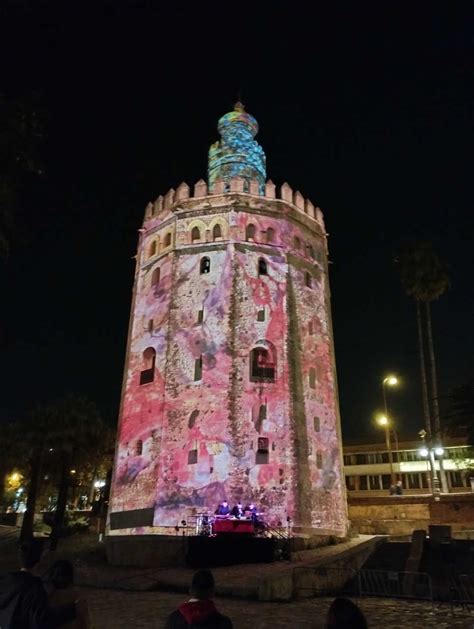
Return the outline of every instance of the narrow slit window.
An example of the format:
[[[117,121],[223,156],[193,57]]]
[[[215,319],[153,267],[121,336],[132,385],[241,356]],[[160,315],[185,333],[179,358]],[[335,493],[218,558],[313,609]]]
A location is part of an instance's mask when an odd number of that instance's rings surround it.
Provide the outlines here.
[[[135,451],[135,455],[137,456],[141,456],[143,452],[143,444],[142,440],[138,440],[136,443]]]
[[[202,355],[198,357],[200,358],[195,359],[194,372],[194,381],[198,381],[202,379]]]
[[[188,428],[190,429],[194,427],[196,423],[197,419],[199,415],[199,410],[195,409],[190,415],[188,422]]]
[[[211,265],[210,258],[206,256],[201,259],[200,264],[200,274],[206,274],[210,272]]]
[[[313,419],[314,424],[314,428],[315,432],[319,432],[320,430],[320,418],[317,416],[316,415]]]
[[[246,239],[247,241],[256,239],[255,238],[255,225],[253,224],[248,224],[246,228]]]
[[[322,453],[319,449],[316,454],[316,466],[318,469],[322,469],[323,465],[323,458]]]
[[[203,321],[203,311],[202,309],[198,311],[198,316],[197,321],[198,323],[202,323]]]
[[[154,380],[155,363],[156,357],[156,352],[154,348],[148,348],[144,350],[142,357],[143,365],[142,370],[140,373],[140,385],[147,384]]]
[[[153,319],[149,319],[148,322],[147,329],[149,333],[153,332],[154,325],[154,321]]]
[[[151,278],[151,284],[152,286],[156,286],[159,284],[160,280],[160,268],[158,267],[153,270]]]
[[[306,287],[311,288],[312,288],[312,277],[310,273],[306,271],[305,276],[305,283]]]
[[[213,240],[216,240],[222,238],[222,232],[221,225],[217,223],[216,223],[213,228]]]
[[[198,241],[202,238],[201,237],[200,231],[198,227],[193,227],[192,231],[191,232],[191,241],[194,242]]]
[[[313,335],[313,323],[310,321],[308,324],[308,333],[309,335]]]
[[[267,243],[273,243],[274,241],[275,236],[275,232],[273,228],[269,227],[266,232],[266,239]]]
[[[309,369],[309,384],[310,388],[316,388],[316,371],[313,367]]]
[[[261,275],[267,275],[267,263],[265,259],[263,258],[259,258],[258,263],[258,274]]]
[[[257,420],[256,420],[255,424],[255,428],[257,432],[261,432],[263,426],[263,422],[266,420],[267,416],[267,409],[266,404],[261,404],[259,407]]]
[[[165,248],[170,246],[171,244],[172,237],[171,232],[168,232],[165,237],[164,244],[164,246]]]

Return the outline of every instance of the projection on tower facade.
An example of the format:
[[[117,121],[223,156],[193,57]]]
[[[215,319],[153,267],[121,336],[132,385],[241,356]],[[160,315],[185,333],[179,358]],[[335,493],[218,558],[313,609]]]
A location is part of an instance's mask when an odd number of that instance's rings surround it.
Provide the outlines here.
[[[285,183],[278,190],[266,177],[265,153],[255,139],[259,125],[239,104],[218,121],[220,140],[209,148],[208,181],[199,180],[192,189],[184,183],[148,205],[139,238],[115,463],[110,503],[109,535],[175,534],[174,526],[200,513],[213,512],[220,501],[254,503],[271,526],[286,525],[287,517],[299,532],[346,534],[347,523],[336,377],[331,324],[326,234],[321,210]]]

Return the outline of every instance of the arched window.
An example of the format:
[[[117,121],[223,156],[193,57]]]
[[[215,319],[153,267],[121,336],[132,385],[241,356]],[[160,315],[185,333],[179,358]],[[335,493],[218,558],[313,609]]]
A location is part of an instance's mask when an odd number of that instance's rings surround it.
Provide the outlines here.
[[[312,288],[312,277],[310,273],[306,271],[305,276],[305,283],[306,287],[311,288]]]
[[[142,370],[140,374],[140,385],[149,383],[153,381],[154,379],[156,352],[154,348],[149,347],[143,351],[143,361]]]
[[[275,382],[275,363],[268,349],[261,347],[256,347],[251,351],[250,358],[250,379],[255,382]]]
[[[295,236],[293,241],[295,250],[296,249],[299,250],[301,246],[301,242],[299,237]]]
[[[135,451],[135,455],[138,456],[142,455],[143,449],[143,444],[142,440],[138,440],[136,443]]]
[[[157,244],[156,240],[153,240],[149,248],[149,257],[153,257],[157,252]]]
[[[309,370],[309,384],[310,388],[316,388],[316,371],[314,367],[311,367]]]
[[[165,237],[164,244],[164,246],[165,248],[170,246],[171,244],[172,235],[171,232],[168,232]]]
[[[151,278],[151,286],[155,286],[159,284],[160,278],[160,267],[158,267],[153,270]]]
[[[265,259],[263,258],[259,258],[258,263],[258,274],[261,275],[267,275],[267,263]]]
[[[196,226],[192,228],[191,235],[191,241],[194,242],[199,241],[201,238],[200,231],[198,227]]]
[[[206,256],[206,257],[201,258],[200,265],[200,274],[206,274],[210,272],[211,265],[210,258]]]
[[[222,232],[221,225],[218,223],[216,223],[213,228],[213,240],[215,240],[219,238],[222,238]]]
[[[194,427],[196,422],[199,415],[199,410],[194,410],[190,415],[188,422],[188,428],[190,429]]]
[[[272,243],[274,240],[275,232],[273,228],[269,227],[266,232],[266,239],[267,243]]]
[[[246,230],[246,239],[247,241],[252,240],[254,240],[255,236],[255,225],[250,223],[250,224],[247,225]]]

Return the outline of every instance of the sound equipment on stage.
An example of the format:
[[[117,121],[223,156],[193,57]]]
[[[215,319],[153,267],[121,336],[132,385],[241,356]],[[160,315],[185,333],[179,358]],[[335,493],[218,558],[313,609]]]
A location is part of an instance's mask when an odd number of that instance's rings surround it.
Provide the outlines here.
[[[232,518],[220,519],[215,519],[213,526],[213,535],[232,534],[238,534],[253,535],[255,530],[253,519],[236,519]]]

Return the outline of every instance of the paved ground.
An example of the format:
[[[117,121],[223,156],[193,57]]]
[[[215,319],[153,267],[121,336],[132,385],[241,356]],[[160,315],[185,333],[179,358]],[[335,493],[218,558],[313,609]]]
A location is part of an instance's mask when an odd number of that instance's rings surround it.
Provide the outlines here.
[[[183,595],[158,592],[120,592],[112,590],[101,590],[89,588],[81,588],[82,595],[88,599],[95,628],[109,627],[116,629],[126,628],[151,629],[163,627],[167,614],[183,601]],[[325,618],[331,599],[312,599],[290,603],[263,603],[230,599],[220,599],[216,600],[219,610],[231,616],[235,629],[323,629],[325,625]],[[426,629],[431,628],[474,629],[474,614],[457,610],[452,614],[449,605],[432,605],[428,603],[405,601],[389,599],[365,599],[356,600],[366,615],[371,629]]]
[[[89,601],[94,629],[158,629],[162,627],[168,614],[186,598],[182,594],[147,591],[126,591],[100,587],[80,587],[81,595]],[[355,599],[366,615],[370,629],[430,629],[474,629],[474,612],[459,609],[451,610],[450,605],[391,599],[361,598]],[[325,598],[309,599],[287,603],[266,603],[236,599],[221,598],[216,601],[220,610],[232,617],[235,629],[323,629],[328,608],[332,599]],[[80,571],[87,567],[99,577],[102,572],[107,582],[111,576],[110,571],[117,570],[115,577],[131,576],[125,568],[123,574],[116,569],[106,566],[86,538],[72,539],[75,544],[69,549],[71,558],[80,552],[80,559],[76,565]],[[0,574],[16,566],[15,532],[5,527],[0,527]],[[226,578],[224,570],[217,578]],[[65,540],[65,551],[71,542]],[[252,566],[246,566],[245,570],[252,570]]]

